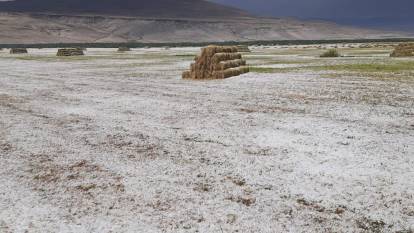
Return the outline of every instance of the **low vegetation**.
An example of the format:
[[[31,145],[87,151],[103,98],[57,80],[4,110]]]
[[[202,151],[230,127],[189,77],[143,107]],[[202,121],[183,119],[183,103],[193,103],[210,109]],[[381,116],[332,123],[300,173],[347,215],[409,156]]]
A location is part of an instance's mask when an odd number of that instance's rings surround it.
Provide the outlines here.
[[[392,42],[403,42],[414,41],[414,39],[400,38],[393,38],[391,39],[365,39],[345,40],[347,39],[339,40],[285,40],[263,41],[249,41],[243,42],[237,41],[215,42],[195,43],[191,42],[171,43],[142,43],[138,42],[122,43],[54,43],[32,44],[0,44],[0,47],[16,48],[24,46],[28,48],[48,48],[71,47],[100,48],[116,48],[124,46],[131,48],[158,47],[200,47],[207,46],[211,44],[222,45],[246,45],[250,46],[259,45],[269,46],[276,45],[307,45],[328,44],[351,43],[368,43],[381,42],[385,43]]]
[[[339,54],[338,50],[334,49],[330,49],[328,50],[322,54],[319,56],[323,58],[336,57],[340,57],[340,52]]]
[[[392,57],[414,57],[414,43],[400,43],[390,55]]]
[[[322,71],[326,70],[331,71],[342,71],[368,73],[376,72],[381,73],[387,73],[410,72],[414,72],[414,61],[389,61],[382,63],[370,63],[352,64],[316,65],[298,67],[290,68],[292,67],[282,68],[258,67],[251,67],[251,72],[262,73],[278,73],[308,70]]]

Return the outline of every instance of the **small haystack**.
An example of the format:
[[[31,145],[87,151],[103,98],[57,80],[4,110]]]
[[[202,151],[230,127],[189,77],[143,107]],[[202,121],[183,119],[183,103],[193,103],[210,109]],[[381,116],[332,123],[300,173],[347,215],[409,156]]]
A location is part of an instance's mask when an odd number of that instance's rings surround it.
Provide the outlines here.
[[[125,52],[130,51],[132,50],[128,47],[119,47],[118,50],[118,52]]]
[[[26,48],[11,48],[10,50],[10,54],[27,54],[28,52]]]
[[[242,59],[242,55],[238,52],[238,48],[235,46],[209,46],[202,49],[201,55],[195,58],[195,63],[191,64],[191,71],[186,71],[182,74],[183,79],[222,79],[240,75],[249,72],[249,67],[246,66],[246,61]]]
[[[82,49],[80,48],[62,48],[64,49],[59,49],[57,53],[57,56],[80,56],[84,55],[84,53]]]
[[[237,46],[238,52],[246,53],[250,53],[251,51],[247,45],[239,45]]]
[[[414,55],[414,43],[402,43],[395,47],[394,51],[392,52],[390,56],[393,57],[413,57]]]

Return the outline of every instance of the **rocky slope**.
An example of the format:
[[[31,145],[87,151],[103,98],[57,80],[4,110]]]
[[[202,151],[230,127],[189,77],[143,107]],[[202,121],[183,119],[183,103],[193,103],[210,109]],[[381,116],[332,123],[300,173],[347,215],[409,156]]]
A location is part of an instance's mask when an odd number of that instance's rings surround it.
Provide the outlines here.
[[[17,43],[48,43],[81,42],[200,42],[233,41],[268,40],[315,39],[372,38],[403,37],[408,35],[348,27],[326,22],[312,22],[289,19],[267,19],[255,18],[233,19],[180,19],[176,18],[170,19],[145,18],[112,16],[85,16],[46,14],[9,13],[0,13],[0,44]]]
[[[348,27],[326,22],[317,22],[301,21],[294,19],[270,19],[254,17],[240,10],[201,0],[154,0],[150,1],[138,0],[58,0],[17,0],[15,1],[0,2],[0,44],[19,43],[54,43],[77,42],[206,42],[229,41],[272,40],[315,39],[372,38],[403,37],[408,36],[402,34]]]
[[[54,13],[68,15],[77,15],[81,14],[129,16],[160,17],[187,17],[194,18],[198,17],[207,18],[216,18],[241,17],[249,15],[238,9],[233,8],[210,2],[203,0],[143,0],[57,0],[16,0],[12,1],[0,2],[0,11],[7,12]]]

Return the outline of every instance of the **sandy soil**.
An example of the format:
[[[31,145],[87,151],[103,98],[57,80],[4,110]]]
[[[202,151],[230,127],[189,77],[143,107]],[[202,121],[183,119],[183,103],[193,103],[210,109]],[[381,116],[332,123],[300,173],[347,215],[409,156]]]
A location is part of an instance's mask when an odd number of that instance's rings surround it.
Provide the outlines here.
[[[198,48],[140,49],[118,55],[114,49],[89,49],[85,58],[55,58],[56,49],[29,50],[31,55],[9,55],[4,49],[0,54],[0,232],[414,232],[414,77],[397,79],[347,74],[328,76],[324,72],[308,70],[276,73],[251,73],[225,80],[209,81],[189,81],[180,79],[181,71],[187,68]],[[247,57],[252,64],[294,68],[293,62],[313,59],[317,63],[361,61],[359,57],[330,60],[317,59],[312,52],[289,52],[287,48],[257,48]],[[369,59],[388,59],[377,55]]]

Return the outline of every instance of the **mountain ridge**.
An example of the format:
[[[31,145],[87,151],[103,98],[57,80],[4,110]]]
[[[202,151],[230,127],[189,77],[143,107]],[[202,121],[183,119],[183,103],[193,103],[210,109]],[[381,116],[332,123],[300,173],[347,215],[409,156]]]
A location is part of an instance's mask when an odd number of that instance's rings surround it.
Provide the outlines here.
[[[214,3],[203,0],[116,0],[16,0],[10,1],[0,2],[0,12],[36,13],[50,13],[71,15],[88,14],[110,16],[108,15],[117,16],[145,17],[152,16],[174,18],[227,18],[248,17],[249,14],[241,10],[235,8]]]
[[[306,21],[290,18],[266,18],[256,17],[237,9],[201,0],[154,0],[150,2],[142,0],[45,0],[18,0],[9,2],[0,2],[0,44],[29,43],[75,43],[130,42],[166,43],[173,42],[214,42],[237,41],[278,40],[311,40],[334,39],[372,39],[413,37],[413,35],[345,26],[323,21]]]

